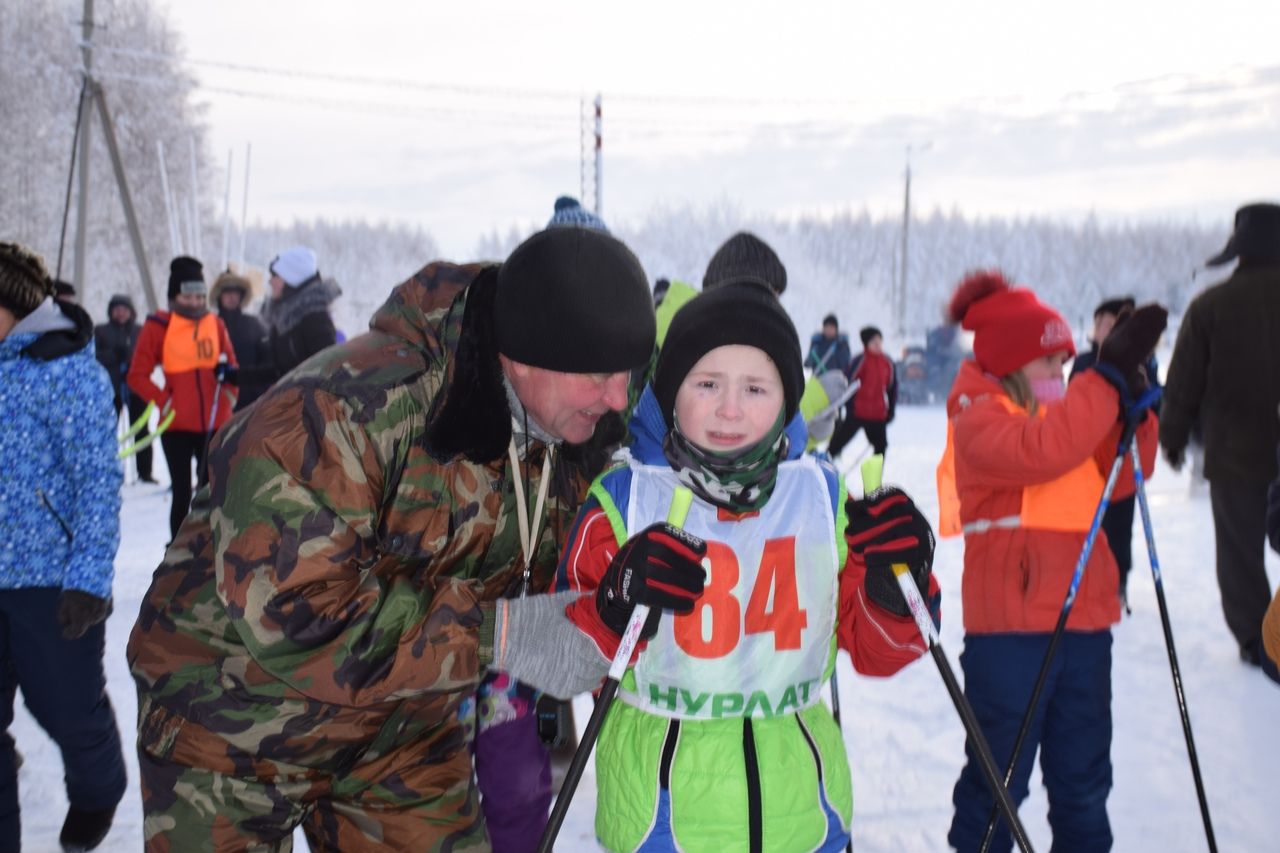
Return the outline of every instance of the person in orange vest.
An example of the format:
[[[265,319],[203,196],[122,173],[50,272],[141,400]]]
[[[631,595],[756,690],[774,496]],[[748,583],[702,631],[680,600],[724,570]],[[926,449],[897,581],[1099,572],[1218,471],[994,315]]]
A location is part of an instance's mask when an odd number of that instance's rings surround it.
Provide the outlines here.
[[[238,365],[226,326],[218,316],[210,312],[207,303],[208,291],[200,261],[181,255],[171,262],[168,289],[169,311],[158,311],[145,319],[127,375],[127,384],[136,394],[160,408],[162,419],[170,410],[175,414],[172,424],[160,437],[172,483],[170,522],[171,536],[175,535],[190,506],[192,495],[191,461],[196,461],[198,486],[207,483],[205,457],[210,436],[231,417],[236,404],[235,375]],[[157,365],[163,369],[164,387],[157,386],[150,377]]]
[[[1093,453],[1120,418],[1141,417],[1134,401],[1145,387],[1139,368],[1165,328],[1166,314],[1160,306],[1145,306],[1116,326],[1101,347],[1094,367],[1066,386],[1062,367],[1075,352],[1071,330],[1059,313],[994,271],[971,274],[960,283],[950,303],[951,320],[974,332],[974,359],[963,362],[949,396],[947,446],[938,474],[942,534],[965,536],[962,600],[965,643],[961,657],[966,693],[1000,768],[1007,767],[1022,719],[1104,487],[1104,476]],[[1120,619],[1117,566],[1100,530],[1009,788],[1016,803],[1025,799],[1036,751],[1040,752],[1054,848],[1081,851],[1109,850],[1113,841],[1105,804],[1111,785],[1111,625]],[[954,815],[947,840],[961,852],[979,850],[994,801],[972,750],[966,747],[968,759],[953,790]],[[1012,839],[1002,821],[990,849],[1008,852]]]

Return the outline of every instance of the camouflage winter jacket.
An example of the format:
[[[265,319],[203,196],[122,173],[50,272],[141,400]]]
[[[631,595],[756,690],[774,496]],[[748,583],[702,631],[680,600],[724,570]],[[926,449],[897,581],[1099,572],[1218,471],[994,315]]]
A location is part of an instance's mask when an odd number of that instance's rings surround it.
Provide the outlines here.
[[[478,645],[483,603],[519,589],[524,566],[518,542],[513,479],[506,452],[512,425],[492,337],[492,298],[496,267],[435,263],[396,288],[371,321],[371,332],[315,355],[219,432],[211,452],[210,478],[154,577],[129,643],[128,656],[139,691],[139,747],[171,760],[243,775],[251,762],[261,775],[263,760],[339,774],[388,755],[416,738],[451,753],[462,737],[454,714],[462,697],[475,689],[485,663]],[[546,589],[558,560],[557,544],[590,480],[573,466],[571,455],[553,468],[547,520],[532,569],[532,589]],[[533,444],[523,463],[529,494],[538,492],[544,447]],[[197,731],[202,747],[171,755],[169,751],[182,728]]]

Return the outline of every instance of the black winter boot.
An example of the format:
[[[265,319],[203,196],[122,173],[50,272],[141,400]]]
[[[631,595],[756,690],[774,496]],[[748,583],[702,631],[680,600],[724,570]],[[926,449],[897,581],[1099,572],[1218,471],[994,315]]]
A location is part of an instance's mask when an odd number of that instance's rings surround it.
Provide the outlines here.
[[[116,807],[100,811],[87,811],[70,806],[60,834],[60,842],[64,853],[80,853],[94,849],[103,841],[111,827]]]

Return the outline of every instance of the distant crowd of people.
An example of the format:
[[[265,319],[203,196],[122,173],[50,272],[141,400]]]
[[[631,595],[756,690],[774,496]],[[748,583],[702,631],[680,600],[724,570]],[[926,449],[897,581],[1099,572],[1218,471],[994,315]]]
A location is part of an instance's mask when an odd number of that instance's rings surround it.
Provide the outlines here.
[[[710,256],[700,286],[662,278],[651,290],[640,262],[595,214],[565,196],[546,225],[499,263],[431,262],[393,289],[364,334],[342,341],[329,312],[340,291],[306,246],[284,250],[268,264],[270,293],[254,317],[255,280],[226,271],[209,284],[198,258],[172,259],[165,307],[141,321],[128,294],[113,295],[98,327],[29,249],[0,242],[0,629],[0,717],[11,724],[16,689],[62,751],[69,808],[60,836],[64,850],[91,850],[105,838],[128,782],[102,665],[119,528],[122,453],[136,455],[139,480],[153,483],[152,422],[173,484],[169,545],[144,597],[125,653],[138,691],[137,739],[146,850],[284,848],[299,827],[315,850],[536,849],[553,797],[549,746],[568,739],[564,702],[599,688],[630,632],[640,635],[596,748],[596,839],[608,850],[845,849],[854,819],[850,759],[822,689],[843,649],[859,673],[889,677],[923,655],[942,615],[933,526],[901,486],[849,489],[837,461],[860,430],[882,456],[897,409],[897,377],[879,328],[863,326],[857,356],[831,313],[801,358],[801,339],[782,302],[788,271],[774,249],[752,233],[733,234]],[[1262,563],[1266,537],[1280,551],[1280,206],[1259,203],[1239,210],[1230,243],[1210,264],[1237,261],[1233,275],[1193,299],[1183,318],[1160,405],[1154,352],[1167,312],[1120,296],[1097,306],[1089,351],[1080,353],[1062,314],[995,269],[965,273],[948,302],[948,319],[973,334],[973,352],[953,381],[937,473],[939,536],[963,536],[964,694],[997,765],[1007,767],[1045,650],[1057,647],[1055,667],[1008,790],[1021,803],[1039,753],[1055,849],[1110,849],[1112,628],[1126,604],[1137,475],[1127,457],[1079,586],[1059,647],[1050,639],[1123,434],[1134,435],[1143,479],[1153,473],[1158,444],[1177,470],[1194,429],[1203,433],[1224,612],[1243,659],[1280,682],[1280,614]],[[947,841],[960,852],[980,849],[995,799],[970,738]],[[0,849],[20,848],[16,748],[0,737]],[[1002,821],[990,849],[1009,851],[1013,839]]]

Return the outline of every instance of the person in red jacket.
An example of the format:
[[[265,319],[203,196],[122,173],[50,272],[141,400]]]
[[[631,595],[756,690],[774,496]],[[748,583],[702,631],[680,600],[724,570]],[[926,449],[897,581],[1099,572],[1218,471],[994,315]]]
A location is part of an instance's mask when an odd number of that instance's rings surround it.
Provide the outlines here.
[[[235,373],[238,365],[227,329],[220,318],[209,311],[207,300],[208,290],[199,260],[180,255],[171,262],[168,289],[170,311],[160,311],[147,317],[139,336],[127,376],[127,385],[144,400],[154,403],[161,411],[161,420],[171,411],[175,414],[171,425],[160,437],[172,483],[170,522],[171,536],[175,535],[190,506],[192,496],[191,465],[195,459],[198,486],[207,483],[205,457],[210,436],[231,417],[236,404]],[[163,369],[164,387],[157,386],[150,377],[157,365]]]
[[[850,363],[844,372],[850,384],[858,383],[858,387],[846,407],[845,416],[836,426],[828,447],[829,455],[835,460],[860,429],[864,430],[875,454],[885,455],[887,445],[887,424],[894,420],[897,397],[897,382],[893,362],[882,352],[883,336],[878,328],[869,325],[859,332],[865,351]]]
[[[1062,367],[1075,351],[1069,325],[1029,289],[1012,287],[998,271],[970,274],[957,288],[950,305],[951,319],[974,333],[974,359],[963,362],[948,399],[948,444],[938,471],[941,535],[965,534],[962,596],[965,643],[961,657],[966,693],[999,767],[1007,767],[1022,719],[1105,484],[1095,452],[1113,430],[1118,417],[1139,419],[1135,400],[1144,384],[1139,368],[1163,331],[1166,313],[1158,305],[1141,308],[1113,330],[1100,349],[1095,366],[1066,386]],[[1037,749],[1048,794],[1054,850],[1107,851],[1113,842],[1105,805],[1111,785],[1111,627],[1120,617],[1116,562],[1101,531],[1086,566],[1032,724],[1011,781],[1010,794],[1017,803],[1024,799]],[[947,841],[960,852],[980,849],[993,801],[972,749],[967,749],[968,760],[953,791],[954,815]],[[1002,821],[990,849],[1009,851],[1012,839]]]

